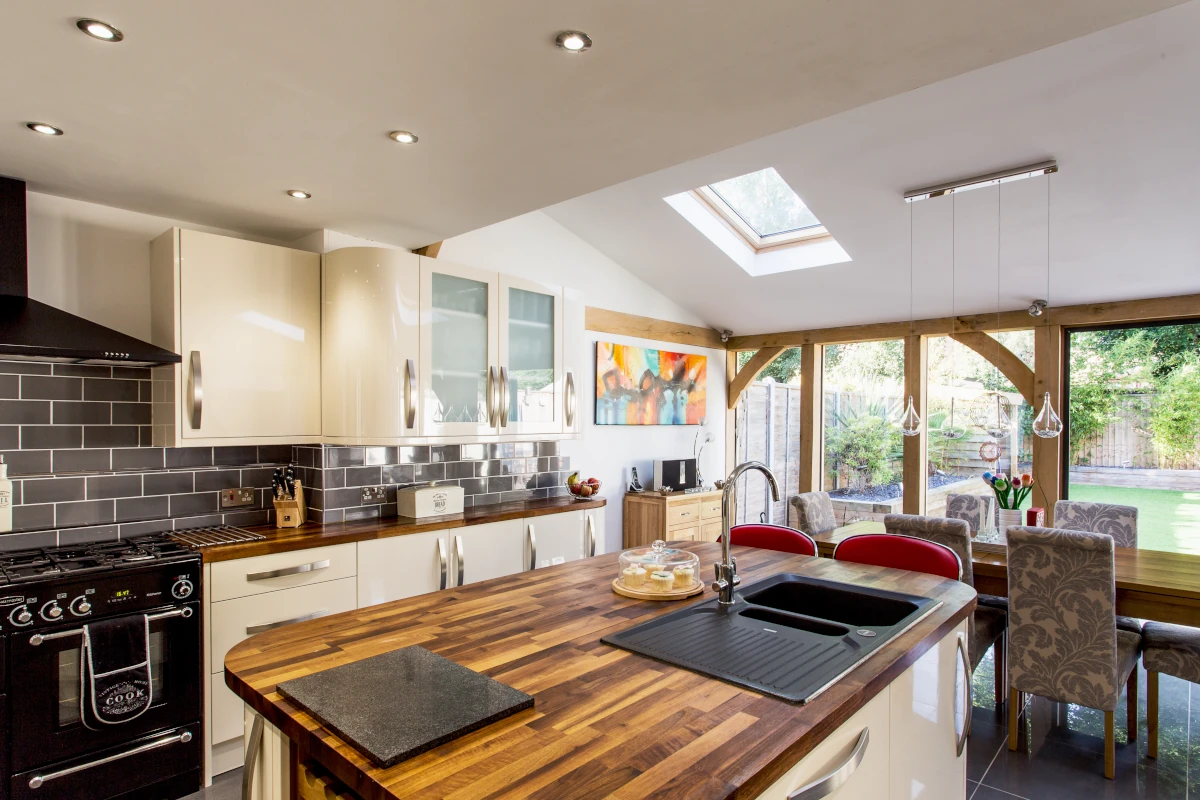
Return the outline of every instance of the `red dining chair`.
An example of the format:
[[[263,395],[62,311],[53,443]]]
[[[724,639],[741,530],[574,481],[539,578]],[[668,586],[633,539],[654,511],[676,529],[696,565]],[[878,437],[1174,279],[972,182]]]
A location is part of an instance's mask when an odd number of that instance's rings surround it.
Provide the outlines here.
[[[810,556],[817,556],[817,546],[813,539],[801,531],[787,527],[762,523],[752,523],[731,527],[731,545],[745,546]]]
[[[954,580],[961,580],[962,566],[957,554],[946,546],[922,539],[896,534],[861,534],[844,539],[834,549],[834,560],[902,569],[937,575]]]

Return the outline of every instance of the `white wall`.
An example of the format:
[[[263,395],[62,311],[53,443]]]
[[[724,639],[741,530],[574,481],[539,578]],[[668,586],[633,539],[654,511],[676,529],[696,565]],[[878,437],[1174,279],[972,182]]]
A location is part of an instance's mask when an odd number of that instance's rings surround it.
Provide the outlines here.
[[[654,289],[541,212],[535,212],[444,241],[437,257],[441,260],[500,271],[520,277],[560,284],[582,292],[585,304],[655,318],[700,325],[700,319]],[[705,448],[700,470],[709,482],[723,476],[725,459],[725,351],[588,332],[584,338],[587,351],[575,362],[589,366],[580,387],[580,408],[584,421],[581,439],[563,443],[562,450],[583,477],[597,477],[603,484],[602,495],[608,499],[604,551],[622,550],[624,476],[627,467],[636,467],[644,486],[651,485],[653,460],[691,456],[698,430],[696,426],[595,426],[595,342],[602,341],[708,355],[707,420],[702,430],[713,434],[714,441]]]

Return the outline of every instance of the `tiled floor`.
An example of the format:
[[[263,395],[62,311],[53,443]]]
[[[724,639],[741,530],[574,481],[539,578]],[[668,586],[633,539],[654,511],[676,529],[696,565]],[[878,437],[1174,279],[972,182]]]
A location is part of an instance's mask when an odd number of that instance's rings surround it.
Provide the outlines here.
[[[993,665],[989,654],[974,676],[975,702],[972,733],[968,745],[968,799],[973,800],[1104,800],[1181,800],[1200,797],[1200,693],[1200,687],[1168,676],[1160,676],[1159,744],[1157,760],[1146,759],[1146,684],[1144,671],[1140,671],[1137,741],[1129,742],[1126,733],[1126,706],[1123,698],[1116,712],[1116,777],[1110,781],[1103,777],[1103,712],[1072,705],[1061,705],[1034,697],[1021,715],[1022,732],[1016,753],[1008,750],[1006,707],[994,705]]]
[[[1126,739],[1124,699],[1117,709],[1116,779],[1109,782],[1103,775],[1103,713],[1077,706],[1063,706],[1035,697],[1021,715],[1023,731],[1017,753],[1007,750],[1006,708],[994,705],[993,668],[990,652],[974,675],[975,704],[967,762],[968,800],[1200,800],[1200,687],[1165,675],[1160,677],[1160,727],[1158,760],[1146,759],[1146,684],[1144,671],[1139,674],[1139,722],[1137,740],[1131,744]],[[184,800],[237,800],[240,796],[241,769],[219,776],[212,786]]]

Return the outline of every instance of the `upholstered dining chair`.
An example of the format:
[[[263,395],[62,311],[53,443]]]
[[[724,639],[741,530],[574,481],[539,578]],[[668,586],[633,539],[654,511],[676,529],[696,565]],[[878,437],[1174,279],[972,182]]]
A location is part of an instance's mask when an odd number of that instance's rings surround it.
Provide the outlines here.
[[[810,556],[817,556],[817,546],[813,539],[801,531],[782,526],[763,523],[749,523],[732,527],[730,531],[730,544]]]
[[[1057,529],[1087,531],[1112,536],[1117,547],[1137,548],[1137,523],[1138,511],[1136,507],[1103,503],[1063,500],[1058,500],[1055,505],[1054,525]],[[1118,629],[1139,633],[1143,630],[1141,621],[1132,617],[1117,616]]]
[[[832,555],[835,560],[893,568],[938,575],[953,580],[960,580],[962,572],[961,562],[953,550],[943,545],[915,537],[887,534],[866,533],[847,537],[837,544]]]
[[[1010,751],[1018,748],[1018,715],[1026,693],[1063,703],[1074,703],[1105,712],[1105,778],[1113,779],[1115,771],[1114,715],[1122,685],[1126,689],[1128,740],[1136,739],[1137,690],[1136,663],[1143,642],[1140,634],[1116,628],[1114,542],[1111,536],[1093,532],[1020,526],[1007,528],[1009,617],[1008,666],[1010,690],[1008,732]]]
[[[825,492],[810,492],[796,495],[791,498],[789,502],[792,509],[793,527],[813,537],[833,531],[837,526],[831,500],[829,494]]]
[[[884,517],[884,526],[887,533],[916,537],[948,547],[957,555],[962,565],[962,582],[974,587],[970,527],[965,520],[890,513]],[[1006,698],[1005,668],[1007,615],[1003,609],[978,604],[972,616],[968,640],[972,670],[977,668],[989,648],[993,649],[995,668],[995,696],[998,707]]]
[[[948,494],[946,498],[946,518],[959,519],[967,521],[972,531],[980,535],[992,534],[996,530],[995,516],[992,508],[994,504],[994,498],[984,495],[960,494]]]
[[[1147,674],[1147,711],[1148,733],[1147,757],[1157,759],[1158,729],[1158,695],[1159,673],[1164,673],[1194,683],[1200,683],[1200,629],[1192,627],[1149,621],[1142,628],[1142,658]]]

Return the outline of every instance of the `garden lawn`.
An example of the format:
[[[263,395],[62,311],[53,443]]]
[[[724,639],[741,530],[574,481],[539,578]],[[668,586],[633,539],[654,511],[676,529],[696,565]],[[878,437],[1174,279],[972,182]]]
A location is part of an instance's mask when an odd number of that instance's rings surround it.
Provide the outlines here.
[[[1111,503],[1138,507],[1138,544],[1141,549],[1200,554],[1200,492],[1194,492],[1080,484],[1071,483],[1068,496],[1074,500]]]

